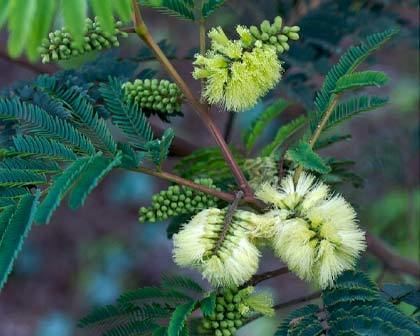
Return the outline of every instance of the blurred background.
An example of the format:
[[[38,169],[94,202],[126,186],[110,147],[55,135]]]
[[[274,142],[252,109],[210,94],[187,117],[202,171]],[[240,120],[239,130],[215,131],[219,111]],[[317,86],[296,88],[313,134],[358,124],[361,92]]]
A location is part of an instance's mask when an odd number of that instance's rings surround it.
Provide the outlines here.
[[[343,132],[351,133],[353,138],[337,144],[321,154],[356,161],[352,170],[364,180],[342,185],[338,189],[357,207],[361,225],[402,257],[419,261],[420,213],[419,160],[418,22],[418,1],[350,1],[345,0],[327,1],[249,1],[231,0],[211,18],[208,27],[219,25],[232,34],[236,24],[252,25],[281,14],[288,24],[300,24],[302,40],[294,46],[284,59],[287,70],[281,85],[271,92],[267,100],[248,112],[238,115],[233,121],[231,144],[240,143],[241,135],[255,116],[273,99],[282,97],[294,103],[266,132],[267,139],[271,138],[279,126],[310,108],[314,93],[321,83],[324,75],[346,47],[368,34],[397,25],[401,27],[401,34],[375,56],[370,67],[387,72],[392,80],[385,90],[391,101],[387,107],[369,114],[364,114],[343,125]],[[158,282],[162,273],[182,273],[171,260],[171,243],[166,234],[167,223],[139,224],[137,220],[138,207],[149,204],[150,196],[167,185],[151,177],[134,173],[116,172],[106,179],[94,192],[80,211],[74,212],[62,206],[48,226],[33,229],[16,264],[15,269],[0,297],[0,336],[50,336],[91,335],[76,329],[77,320],[95,306],[113,303],[122,291]],[[198,92],[200,86],[191,79],[191,57],[198,46],[198,30],[196,25],[169,17],[152,10],[145,10],[145,19],[157,41],[167,40],[166,49],[175,59],[173,63]],[[50,73],[78,65],[69,63],[56,65],[29,64],[24,58],[10,59],[6,52],[7,30],[0,33],[0,90],[20,81],[32,79],[42,73]],[[416,284],[417,278],[390,268],[386,260],[366,252],[359,266],[379,282],[406,282]],[[200,121],[186,105],[184,118],[174,118],[172,124],[178,136],[196,145],[205,146],[213,145],[211,138],[200,126]],[[292,275],[288,274],[263,283],[264,287],[272,289],[277,302],[286,301],[312,290]],[[120,49],[104,56],[114,59],[122,55],[139,59],[146,52],[137,37],[130,37]],[[259,319],[240,331],[242,335],[271,335],[279,323],[277,319]],[[166,78],[154,61],[136,62],[129,71],[136,76],[146,69],[159,71],[158,77]],[[282,266],[269,251],[265,251],[261,270],[266,271]],[[230,115],[214,109],[212,113],[220,128],[225,129]],[[168,125],[153,118],[156,126],[164,128]],[[284,318],[288,310],[279,310],[278,317]],[[100,60],[103,56],[96,54],[89,58]],[[195,272],[186,273],[201,281]],[[168,161],[169,170],[177,158]],[[101,67],[106,76],[109,68]]]

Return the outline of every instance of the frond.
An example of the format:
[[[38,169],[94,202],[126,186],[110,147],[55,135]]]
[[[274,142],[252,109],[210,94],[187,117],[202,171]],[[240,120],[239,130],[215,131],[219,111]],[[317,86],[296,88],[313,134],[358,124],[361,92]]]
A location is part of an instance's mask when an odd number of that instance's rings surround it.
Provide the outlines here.
[[[244,140],[246,148],[249,152],[252,149],[258,139],[264,131],[269,123],[278,116],[289,106],[288,102],[282,99],[279,100],[267,107],[264,111],[259,114],[245,133],[244,136]]]
[[[12,169],[4,168],[0,168],[0,187],[13,187],[34,186],[44,184],[46,183],[46,177],[42,174],[36,173],[30,170]]]
[[[110,324],[117,322],[122,318],[137,312],[141,311],[140,307],[131,304],[129,305],[109,305],[93,309],[90,313],[80,320],[78,324],[78,327],[82,328],[101,325]]]
[[[206,18],[211,15],[220,7],[227,1],[225,0],[207,0],[203,3],[202,12],[202,17],[205,18]]]
[[[55,173],[61,169],[55,162],[51,161],[42,160],[36,159],[25,159],[18,157],[10,157],[12,158],[7,158],[0,161],[0,168],[8,169],[11,170],[15,169],[19,170],[23,170],[41,174],[44,173]]]
[[[30,157],[41,159],[47,159],[57,161],[72,161],[77,158],[76,154],[72,150],[72,149],[56,140],[50,139],[44,137],[25,135],[18,135],[13,138],[14,149],[19,156]]]
[[[389,77],[383,72],[379,71],[365,71],[361,72],[357,72],[348,74],[343,76],[337,81],[336,86],[334,93],[340,93],[347,90],[358,89],[370,86],[374,86],[379,87],[385,85],[389,81]]]
[[[11,210],[4,210],[0,215],[0,227],[3,231],[0,231],[0,290],[2,289],[12,269],[13,263],[21,249],[24,241],[31,227],[38,203],[40,193],[38,190],[34,195],[28,194],[22,197],[12,212]],[[3,218],[5,214],[7,217]]]
[[[146,142],[153,140],[153,133],[150,125],[145,115],[141,111],[136,104],[132,104],[128,105],[125,103],[122,88],[122,82],[114,78],[110,78],[109,83],[105,84],[106,83],[101,84],[100,91],[106,103],[106,106],[110,111],[112,115],[112,122],[122,130],[128,137],[130,143],[137,148],[143,149]]]
[[[171,275],[173,276],[164,275],[162,279],[162,288],[171,289],[186,290],[190,290],[199,293],[203,293],[203,288],[197,283],[191,279],[187,277],[178,275]]]
[[[26,131],[35,133],[40,136],[44,136],[59,140],[78,148],[82,151],[89,154],[94,154],[95,150],[93,145],[87,137],[82,134],[69,123],[57,117],[53,117],[37,106],[25,103],[17,99],[0,99],[0,119],[9,120],[14,120],[16,119],[28,125],[24,127]]]
[[[287,157],[298,165],[303,167],[304,169],[313,171],[317,172],[321,174],[325,174],[331,171],[331,169],[318,154],[315,153],[307,142],[300,142],[299,144],[292,148],[287,151]]]
[[[195,301],[191,301],[178,306],[177,306],[170,319],[168,329],[168,335],[175,336],[181,335],[182,332],[186,324],[186,321],[193,311],[195,309],[196,303]]]
[[[165,129],[165,131],[161,138],[162,139],[157,139],[150,141],[145,144],[145,148],[147,152],[147,154],[150,158],[156,165],[160,165],[167,158],[169,154],[169,149],[175,136],[174,132],[171,128]]]
[[[143,300],[158,299],[162,299],[169,300],[175,302],[184,302],[192,299],[189,296],[183,293],[174,290],[168,289],[162,289],[158,287],[144,287],[136,290],[127,292],[121,295],[117,302],[123,304],[141,301]]]
[[[150,320],[142,320],[140,321],[134,321],[122,324],[109,330],[102,335],[105,336],[136,336],[140,335],[149,334],[160,326]]]
[[[294,134],[305,125],[306,121],[306,116],[301,116],[280,127],[275,136],[274,140],[269,144],[264,147],[261,152],[261,156],[269,156],[275,153],[275,152],[285,141],[287,139]]]
[[[140,2],[144,5],[150,7],[155,8],[164,13],[175,16],[182,19],[190,20],[194,20],[194,0],[141,0]]]

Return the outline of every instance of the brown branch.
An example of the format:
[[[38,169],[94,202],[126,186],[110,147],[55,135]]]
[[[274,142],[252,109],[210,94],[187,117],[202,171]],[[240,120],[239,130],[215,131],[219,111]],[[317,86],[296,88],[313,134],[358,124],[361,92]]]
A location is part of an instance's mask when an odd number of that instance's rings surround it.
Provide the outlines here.
[[[281,275],[289,273],[289,269],[285,266],[275,270],[262,273],[254,275],[250,280],[243,285],[244,289],[245,288],[249,286],[254,286],[262,282]]]
[[[196,99],[189,87],[176,70],[161,49],[154,40],[150,33],[141,16],[140,7],[136,0],[132,0],[133,10],[134,11],[133,18],[137,35],[141,38],[152,51],[163,67],[178,85],[186,98],[202,120],[214,138],[221,150],[226,161],[230,167],[235,178],[239,186],[244,192],[246,196],[252,196],[253,193],[243,173],[234,159],[220,131],[211,118],[208,112],[207,106],[202,104],[199,100]]]
[[[366,238],[368,246],[368,252],[378,258],[383,264],[386,268],[397,272],[411,275],[417,278],[420,278],[420,265],[416,262],[412,260],[406,258],[399,255],[388,246],[379,238],[372,235],[371,233],[367,232],[366,234]]]
[[[225,141],[228,143],[230,142],[231,134],[232,136],[234,122],[236,118],[236,113],[234,112],[229,112],[229,114],[227,122],[225,127],[224,136]]]

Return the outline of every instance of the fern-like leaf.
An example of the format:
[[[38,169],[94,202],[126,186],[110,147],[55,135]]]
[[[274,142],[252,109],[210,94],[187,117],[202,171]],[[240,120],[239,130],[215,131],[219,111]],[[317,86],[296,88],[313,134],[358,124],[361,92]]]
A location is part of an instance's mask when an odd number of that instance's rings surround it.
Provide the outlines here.
[[[2,289],[12,269],[13,263],[17,256],[30,229],[31,228],[40,195],[39,189],[34,195],[28,194],[22,197],[19,201],[11,216],[10,215],[8,223],[3,228],[3,230],[0,234],[0,290]]]
[[[175,136],[174,132],[171,128],[165,129],[165,131],[161,138],[162,139],[157,139],[150,141],[145,144],[145,148],[147,152],[147,154],[156,165],[160,165],[168,156],[170,147]]]
[[[294,134],[305,125],[306,119],[303,115],[297,118],[279,128],[273,141],[269,144],[264,147],[261,152],[261,156],[269,156],[275,153],[275,152],[285,141],[287,139]]]
[[[194,20],[194,0],[142,0],[140,1],[143,5],[158,9],[160,11],[169,15],[172,15],[182,19],[190,20]]]
[[[225,0],[207,0],[203,3],[202,12],[202,17],[205,18],[206,18],[211,15],[220,7],[227,1]]]
[[[55,140],[37,136],[23,135],[19,135],[14,137],[13,138],[14,149],[16,152],[16,154],[26,157],[28,156],[41,159],[45,159],[61,161],[72,161],[77,159],[76,154],[67,146]]]
[[[249,151],[252,149],[258,139],[266,128],[269,123],[283,112],[289,105],[287,101],[283,99],[279,99],[279,100],[269,106],[262,112],[258,116],[252,123],[250,127],[244,135],[244,141],[246,149]]]
[[[112,122],[122,130],[128,137],[131,144],[138,148],[143,149],[146,142],[153,140],[153,133],[150,125],[145,115],[142,113],[140,108],[135,104],[131,104],[127,105],[124,100],[122,88],[122,82],[114,78],[110,78],[109,83],[101,83],[100,91],[106,103],[106,106],[112,114]]]
[[[379,87],[385,85],[389,81],[389,77],[384,73],[380,71],[365,71],[361,72],[357,72],[348,74],[343,76],[339,78],[336,84],[336,88],[334,89],[334,93],[340,93],[347,90],[358,89],[369,86],[374,86]]]
[[[330,128],[345,120],[349,119],[354,116],[358,114],[376,109],[385,105],[388,101],[388,99],[374,96],[373,97],[367,96],[361,96],[352,98],[345,102],[338,104],[335,108],[330,117],[326,126],[326,129]]]
[[[140,311],[140,307],[131,304],[129,305],[108,305],[103,307],[99,307],[94,309],[87,315],[78,322],[78,327],[83,328],[93,326],[109,324],[113,324],[121,318],[127,315]]]
[[[44,184],[46,183],[46,178],[44,175],[28,170],[14,169],[0,168],[0,187],[13,187],[34,186]]]
[[[204,316],[208,316],[214,313],[216,308],[216,293],[217,292],[213,291],[206,297],[200,301],[200,308]]]
[[[167,276],[169,275],[164,275],[161,282],[162,286],[162,288],[169,289],[186,290],[190,290],[199,293],[203,293],[203,289],[199,284],[188,277],[184,276],[177,275]]]
[[[276,330],[275,336],[289,336],[289,329],[292,330],[297,327],[301,322],[305,318],[317,319],[315,314],[319,311],[319,307],[316,305],[308,305],[296,310],[289,315],[282,323],[277,331]]]
[[[183,302],[191,300],[191,297],[183,293],[173,290],[167,289],[163,289],[156,287],[144,287],[136,290],[131,291],[127,292],[120,296],[118,300],[119,303],[123,304],[153,299],[162,299],[169,300],[175,302]]]
[[[8,169],[10,170],[15,169],[20,170],[24,170],[36,173],[54,173],[60,170],[59,166],[54,162],[47,161],[43,160],[33,159],[25,159],[18,157],[14,157],[10,158],[7,158],[1,161],[0,162],[0,168]]]
[[[319,155],[314,152],[308,143],[304,142],[300,142],[297,146],[288,150],[287,153],[288,158],[304,168],[304,169],[313,171],[317,172],[321,174],[325,174],[331,171],[331,169],[324,161]]]
[[[57,175],[53,180],[52,184],[48,189],[48,194],[42,201],[39,206],[38,211],[36,215],[36,221],[39,223],[48,223],[50,220],[52,215],[68,192],[73,184],[79,176],[84,168],[92,161],[94,160],[96,156],[91,157],[80,158],[67,167],[61,175]]]
[[[28,193],[28,190],[26,188],[22,187],[13,187],[15,188],[7,187],[0,187],[0,198],[18,198]]]
[[[52,117],[42,109],[34,105],[25,103],[17,99],[0,99],[0,119],[9,120],[17,119],[25,123],[25,131],[36,133],[39,136],[47,136],[64,142],[78,148],[82,151],[89,154],[94,154],[95,150],[93,145],[86,136],[82,134],[69,123],[57,117]]]
[[[184,304],[177,306],[177,307],[173,313],[169,322],[168,331],[168,336],[179,336],[184,328],[186,323],[186,321],[193,311],[195,309],[196,303],[195,301],[191,301]]]
[[[71,209],[76,209],[83,205],[85,201],[88,196],[92,191],[107,174],[114,168],[121,164],[122,155],[120,152],[114,157],[116,158],[111,159],[101,156],[95,156],[93,160],[92,159],[84,169],[83,173],[74,185],[71,192],[69,196],[69,205]]]
[[[134,321],[123,324],[111,329],[103,334],[103,336],[135,336],[149,334],[160,326],[150,320],[142,320],[140,321]]]

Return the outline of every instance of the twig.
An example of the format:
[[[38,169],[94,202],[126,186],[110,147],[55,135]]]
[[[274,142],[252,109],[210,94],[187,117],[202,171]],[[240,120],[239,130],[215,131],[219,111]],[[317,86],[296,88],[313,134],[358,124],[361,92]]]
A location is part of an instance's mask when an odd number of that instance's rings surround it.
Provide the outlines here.
[[[278,269],[271,271],[254,275],[247,283],[243,285],[244,288],[250,286],[254,286],[266,280],[285,274],[289,273],[289,269],[285,266]]]
[[[132,0],[133,10],[133,18],[137,35],[141,38],[152,51],[163,67],[178,85],[186,98],[200,117],[211,133],[221,150],[226,161],[230,167],[235,178],[239,186],[244,192],[246,196],[252,196],[253,194],[252,190],[247,182],[243,173],[233,157],[221,133],[209,115],[208,112],[207,106],[201,104],[199,100],[197,100],[186,83],[181,77],[167,58],[161,49],[156,43],[150,33],[142,18],[139,5],[136,0]]]
[[[1,59],[8,62],[13,63],[22,67],[34,73],[46,73],[50,74],[54,73],[54,71],[47,67],[45,67],[25,61],[24,59],[12,58],[6,53],[2,50],[0,50],[0,59]]]
[[[232,112],[229,112],[229,114],[227,122],[225,127],[224,138],[227,143],[229,143],[232,134],[234,122],[236,118],[236,113]]]
[[[377,257],[384,264],[385,268],[392,270],[396,272],[407,274],[411,275],[417,278],[420,278],[420,265],[416,262],[403,257],[397,254],[388,246],[380,239],[367,232],[366,234],[366,238],[368,246],[368,252]]]
[[[223,228],[218,240],[214,249],[214,251],[218,251],[223,243],[225,239],[227,233],[232,222],[233,217],[236,210],[239,204],[239,203],[243,196],[243,191],[238,191],[235,196],[235,198],[228,208],[224,219]]]

